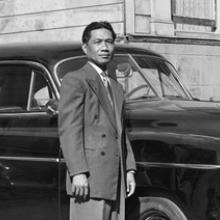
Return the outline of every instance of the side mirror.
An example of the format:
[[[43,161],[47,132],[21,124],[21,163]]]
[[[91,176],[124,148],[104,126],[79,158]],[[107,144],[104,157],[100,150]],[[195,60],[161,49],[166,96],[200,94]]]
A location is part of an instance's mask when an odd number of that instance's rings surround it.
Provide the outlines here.
[[[58,113],[57,109],[58,107],[58,101],[54,99],[51,99],[47,102],[46,107],[46,112],[51,115],[54,115]]]

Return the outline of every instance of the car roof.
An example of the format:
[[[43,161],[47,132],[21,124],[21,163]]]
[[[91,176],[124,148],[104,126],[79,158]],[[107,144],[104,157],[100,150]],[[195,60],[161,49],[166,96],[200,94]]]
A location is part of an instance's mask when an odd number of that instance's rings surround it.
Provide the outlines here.
[[[84,55],[83,51],[81,49],[81,42],[34,42],[36,43],[30,42],[25,43],[21,43],[5,44],[0,45],[0,60],[16,59],[23,60],[21,59],[36,61],[47,62],[45,63],[53,62],[57,62],[58,60],[73,56],[77,56]],[[162,58],[162,56],[150,50],[138,48],[133,45],[127,44],[116,44],[116,53],[120,53],[141,54],[148,55],[160,58]]]

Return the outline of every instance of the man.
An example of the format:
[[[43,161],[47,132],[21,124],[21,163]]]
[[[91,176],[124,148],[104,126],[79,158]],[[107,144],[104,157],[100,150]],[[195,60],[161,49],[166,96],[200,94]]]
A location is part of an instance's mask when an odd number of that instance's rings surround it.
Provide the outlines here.
[[[93,22],[86,27],[83,33],[82,40],[82,48],[88,59],[88,63],[80,69],[74,72],[67,74],[63,79],[61,89],[61,97],[59,105],[59,130],[61,146],[66,163],[68,172],[67,177],[67,191],[70,196],[70,220],[107,220],[124,219],[124,205],[126,194],[130,196],[134,193],[135,187],[135,182],[134,173],[136,169],[134,158],[130,145],[122,125],[121,117],[123,113],[123,91],[121,86],[113,79],[106,76],[108,74],[107,65],[111,60],[114,52],[114,43],[116,35],[111,25],[107,22]],[[127,187],[127,192],[124,188]]]

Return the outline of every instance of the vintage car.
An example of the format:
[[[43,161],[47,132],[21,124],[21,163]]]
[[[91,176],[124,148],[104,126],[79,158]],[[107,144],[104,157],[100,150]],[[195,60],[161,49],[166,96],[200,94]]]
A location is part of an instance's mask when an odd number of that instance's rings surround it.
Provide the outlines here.
[[[126,101],[126,122],[128,133],[136,159],[138,170],[136,177],[137,187],[135,195],[127,199],[126,220],[215,220],[220,219],[220,104],[200,101],[193,98],[181,82],[174,68],[164,57],[151,51],[138,48],[131,44],[125,45],[117,44],[114,59],[109,67],[112,77],[116,77],[124,88]],[[10,45],[0,46],[0,63],[0,220],[68,220],[68,213],[69,201],[65,189],[65,182],[66,168],[59,146],[57,127],[57,104],[59,100],[59,89],[64,75],[69,71],[78,69],[87,61],[78,43],[45,43]]]

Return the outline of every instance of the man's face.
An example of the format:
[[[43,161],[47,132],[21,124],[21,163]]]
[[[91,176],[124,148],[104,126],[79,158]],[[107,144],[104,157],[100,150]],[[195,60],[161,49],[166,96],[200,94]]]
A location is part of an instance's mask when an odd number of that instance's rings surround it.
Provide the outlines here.
[[[108,63],[111,61],[114,49],[114,41],[112,35],[112,33],[108,30],[104,28],[100,29],[93,30],[91,31],[91,35],[90,39],[87,44],[83,44],[82,48],[84,52],[87,56],[89,60],[90,60],[102,68],[105,68],[107,63]]]

